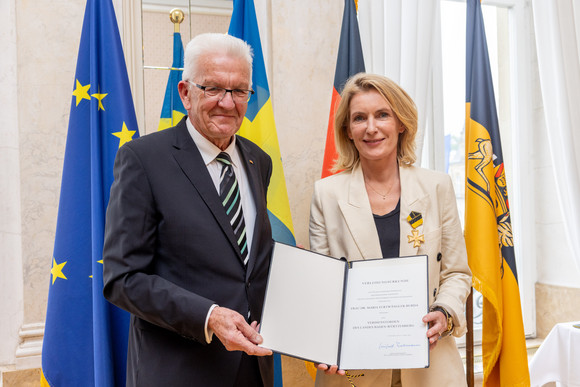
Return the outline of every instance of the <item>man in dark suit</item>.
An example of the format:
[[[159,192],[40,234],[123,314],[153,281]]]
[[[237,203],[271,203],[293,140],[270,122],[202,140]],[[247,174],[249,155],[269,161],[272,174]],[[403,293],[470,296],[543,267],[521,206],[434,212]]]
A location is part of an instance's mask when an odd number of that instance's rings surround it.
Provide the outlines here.
[[[104,295],[108,300],[131,313],[127,367],[127,386],[273,386],[273,369],[271,351],[258,346],[262,339],[257,332],[257,321],[260,321],[272,247],[271,230],[266,208],[266,197],[272,166],[270,157],[253,143],[235,135],[243,121],[251,91],[252,56],[250,47],[242,40],[223,34],[202,34],[193,39],[186,48],[183,79],[179,84],[180,96],[188,114],[177,126],[133,140],[119,149],[114,166],[114,181],[107,213],[104,252]]]

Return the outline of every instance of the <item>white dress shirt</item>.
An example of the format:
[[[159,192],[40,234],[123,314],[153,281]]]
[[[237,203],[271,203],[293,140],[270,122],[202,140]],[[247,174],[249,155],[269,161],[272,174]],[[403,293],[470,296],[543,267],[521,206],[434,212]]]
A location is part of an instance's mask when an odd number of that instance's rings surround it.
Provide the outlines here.
[[[256,207],[250,187],[247,174],[241,161],[240,154],[236,146],[236,138],[234,136],[229,146],[224,150],[230,157],[232,161],[234,171],[240,190],[242,208],[246,229],[246,236],[247,242],[248,256],[250,258],[256,214]],[[216,189],[217,194],[219,195],[220,176],[223,165],[215,158],[223,151],[207,139],[201,135],[199,131],[195,129],[191,122],[188,118],[186,121],[188,131],[197,147],[207,168]],[[205,336],[208,343],[212,341],[213,332],[208,329],[208,323],[209,317],[214,308],[219,305],[215,304],[209,309],[205,323]]]

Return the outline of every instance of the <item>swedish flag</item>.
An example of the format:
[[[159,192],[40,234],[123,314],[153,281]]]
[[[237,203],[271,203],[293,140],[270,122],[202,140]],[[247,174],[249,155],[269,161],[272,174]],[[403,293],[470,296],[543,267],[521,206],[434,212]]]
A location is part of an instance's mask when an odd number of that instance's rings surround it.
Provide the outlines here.
[[[234,7],[228,33],[245,41],[252,47],[254,56],[253,61],[252,86],[255,92],[248,103],[246,115],[238,134],[249,139],[261,147],[272,158],[273,170],[267,197],[269,218],[272,225],[273,238],[277,241],[294,245],[295,241],[293,234],[293,228],[281,158],[267,78],[262,51],[262,49],[253,0],[234,0]]]
[[[473,276],[473,285],[483,296],[483,319],[482,348],[484,368],[484,386],[530,386],[527,358],[515,259],[506,180],[495,101],[480,0],[467,0],[466,119],[466,191],[465,234],[469,263]]]
[[[187,113],[181,101],[178,90],[178,84],[182,77],[182,69],[184,65],[184,53],[182,40],[180,32],[174,32],[173,39],[173,58],[172,65],[168,79],[158,130],[162,130],[176,125]]]
[[[252,141],[262,148],[272,158],[273,168],[267,198],[269,219],[272,227],[273,238],[277,241],[289,244],[295,245],[292,222],[283,169],[266,72],[264,62],[260,37],[253,0],[234,0],[233,11],[228,33],[247,42],[253,49],[253,61],[252,86],[255,92],[248,103],[246,115],[238,134]],[[281,361],[279,354],[275,354],[275,386],[282,386]]]
[[[42,385],[60,386],[108,386],[125,385],[127,335],[129,315],[108,303],[103,297],[102,258],[106,207],[108,203],[110,186],[113,180],[113,165],[116,153],[120,146],[138,136],[137,124],[115,14],[111,0],[87,0],[73,89],[53,255],[42,358]]]

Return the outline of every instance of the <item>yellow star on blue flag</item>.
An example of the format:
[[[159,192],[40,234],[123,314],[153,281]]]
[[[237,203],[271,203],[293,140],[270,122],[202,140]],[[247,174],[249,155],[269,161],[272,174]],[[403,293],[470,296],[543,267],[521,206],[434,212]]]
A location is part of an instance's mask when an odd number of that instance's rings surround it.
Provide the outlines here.
[[[109,94],[107,93],[101,93],[99,87],[99,92],[97,93],[91,94],[91,97],[93,97],[98,100],[98,110],[105,110],[103,105],[102,100]]]
[[[125,122],[123,122],[122,129],[121,131],[112,133],[112,134],[120,139],[119,144],[119,148],[126,143],[131,141],[133,136],[136,132],[137,131],[128,130],[128,129]]]
[[[51,271],[52,279],[52,284],[53,286],[57,278],[67,279],[62,270],[64,270],[63,269],[67,262],[66,261],[62,263],[58,264],[54,258],[53,259],[53,263],[50,273]]]
[[[82,85],[77,79],[76,81],[76,87],[73,91],[72,95],[76,98],[76,106],[78,106],[80,102],[84,99],[90,100],[90,95],[89,97],[88,91],[90,87],[90,84],[84,85]]]
[[[106,301],[102,294],[103,283],[101,262],[104,237],[105,212],[113,179],[113,163],[120,145],[138,136],[137,124],[112,0],[87,0],[71,100],[71,107],[64,161],[52,266],[49,275],[49,291],[42,356],[42,386],[125,386],[129,315]],[[102,102],[106,98],[106,109]]]

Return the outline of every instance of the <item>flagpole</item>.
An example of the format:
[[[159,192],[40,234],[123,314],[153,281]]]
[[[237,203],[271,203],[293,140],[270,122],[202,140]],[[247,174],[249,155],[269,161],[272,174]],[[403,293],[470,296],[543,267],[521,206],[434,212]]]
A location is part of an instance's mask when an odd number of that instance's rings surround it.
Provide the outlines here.
[[[466,373],[467,383],[468,387],[474,387],[474,344],[473,321],[473,288],[471,287],[470,293],[467,299],[466,304],[466,313],[467,325],[468,329],[466,337]]]
[[[175,8],[170,11],[170,15],[169,16],[171,21],[174,25],[174,32],[179,34],[180,30],[180,24],[183,22],[184,18],[184,13],[181,9]]]

